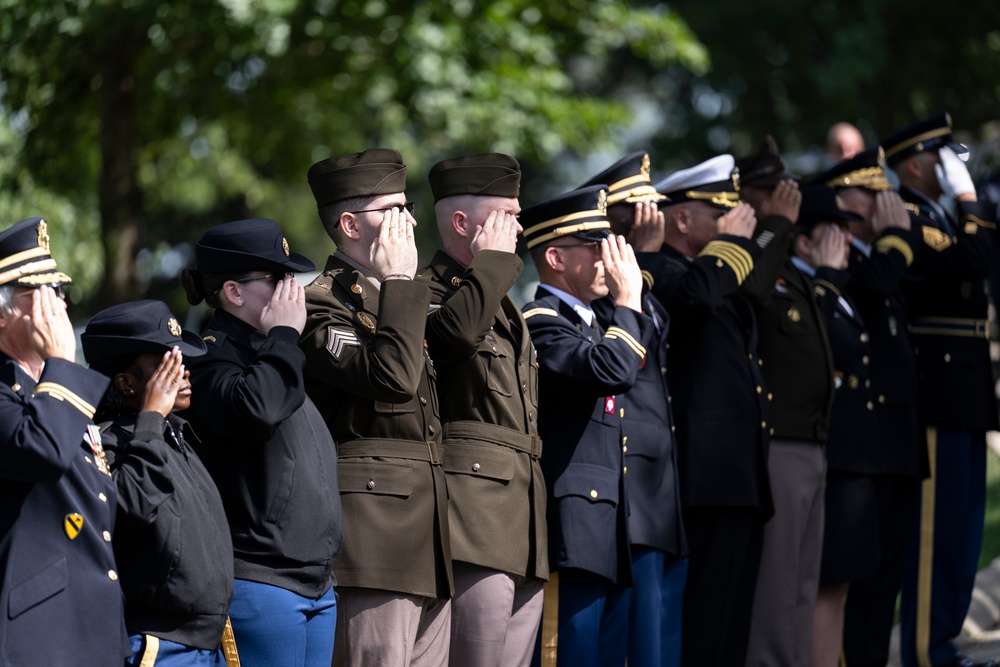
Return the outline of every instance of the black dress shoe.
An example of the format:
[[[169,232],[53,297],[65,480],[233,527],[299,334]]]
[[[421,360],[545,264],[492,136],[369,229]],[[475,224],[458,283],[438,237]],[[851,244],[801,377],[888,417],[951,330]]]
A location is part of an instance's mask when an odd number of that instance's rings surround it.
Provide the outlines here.
[[[1000,663],[994,660],[979,660],[970,658],[961,654],[958,654],[950,661],[940,667],[1000,667]]]

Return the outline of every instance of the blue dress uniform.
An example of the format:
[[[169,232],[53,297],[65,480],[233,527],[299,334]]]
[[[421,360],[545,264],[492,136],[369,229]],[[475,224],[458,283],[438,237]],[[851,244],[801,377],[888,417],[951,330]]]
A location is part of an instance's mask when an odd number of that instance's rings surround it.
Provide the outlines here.
[[[667,378],[669,315],[657,299],[647,292],[643,295],[642,308],[654,321],[654,331],[634,387],[617,398],[625,410],[625,435],[621,441],[626,463],[625,487],[629,501],[629,528],[634,586],[628,594],[630,611],[628,623],[628,664],[632,667],[672,667],[680,664],[682,603],[687,573],[687,548],[681,513],[676,444]],[[651,184],[649,155],[644,151],[636,151],[622,158],[589,180],[585,186],[606,183],[608,188],[607,202],[612,231],[628,236],[635,222],[635,204],[666,200]],[[602,326],[608,328],[613,312],[613,299],[603,298],[591,304]]]
[[[123,602],[111,541],[116,505],[115,489],[92,416],[109,382],[103,375],[62,359],[48,358],[37,382],[13,359],[0,351],[0,517],[0,666],[74,665],[100,667],[122,664],[129,651],[123,619]],[[50,259],[45,221],[38,218],[21,222],[0,235],[0,286],[14,283],[22,287],[69,283],[69,276],[54,271],[56,264]]]
[[[666,244],[659,253],[641,253],[637,256],[650,290],[671,314],[669,379],[676,424],[682,505],[690,553],[682,635],[682,664],[727,667],[744,664],[749,633],[750,618],[759,567],[764,525],[773,512],[767,466],[769,430],[768,405],[757,347],[757,329],[753,306],[737,290],[751,275],[763,249],[754,240],[719,234],[692,259]],[[704,174],[704,162],[675,183],[677,189],[656,185],[675,202],[698,200],[725,210],[740,204],[735,182]],[[734,169],[729,155],[728,170]]]
[[[624,590],[633,584],[629,545],[628,508],[624,483],[625,455],[622,447],[624,410],[616,397],[633,387],[654,325],[650,317],[626,307],[615,306],[604,331],[587,305],[543,283],[523,311],[539,363],[539,433],[547,446],[541,462],[548,493],[548,535],[551,576],[546,588],[541,637],[541,665],[622,665],[628,648],[624,631],[629,612]],[[604,187],[594,185],[527,208],[520,217],[529,250],[550,240],[570,236],[594,243],[608,235]]]
[[[624,434],[621,443],[625,459],[625,485],[629,511],[628,519],[634,587],[630,592],[632,612],[629,622],[628,664],[633,667],[680,665],[682,604],[687,570],[687,542],[682,519],[675,433],[667,375],[670,319],[666,309],[649,293],[643,295],[643,312],[653,320],[654,329],[633,388],[616,397],[617,406],[625,410]],[[612,326],[614,303],[606,298],[592,304],[603,329]]]
[[[931,477],[921,485],[915,544],[907,564],[900,607],[901,653],[904,666],[943,665],[960,658],[952,640],[960,633],[971,599],[983,535],[985,499],[986,431],[999,428],[990,353],[989,300],[984,286],[990,274],[996,225],[986,205],[976,202],[955,201],[957,220],[922,192],[902,186],[899,194],[917,214],[921,243],[903,286],[919,375],[920,414],[926,431]],[[936,152],[945,145],[954,147],[949,114],[939,114],[901,129],[883,142],[893,166],[918,152]]]
[[[926,472],[926,454],[918,431],[916,363],[909,337],[900,283],[904,271],[913,260],[916,237],[913,231],[889,227],[869,247],[854,238],[849,256],[847,289],[868,331],[872,352],[870,359],[862,358],[862,363],[869,369],[880,436],[881,457],[877,464],[876,497],[878,511],[880,559],[878,567],[872,575],[852,582],[846,604],[844,630],[844,653],[847,665],[884,665],[888,659],[889,643],[909,538],[909,527],[915,513],[918,481]],[[874,192],[891,188],[885,174],[881,148],[873,148],[835,166],[815,180],[834,188],[861,187]]]

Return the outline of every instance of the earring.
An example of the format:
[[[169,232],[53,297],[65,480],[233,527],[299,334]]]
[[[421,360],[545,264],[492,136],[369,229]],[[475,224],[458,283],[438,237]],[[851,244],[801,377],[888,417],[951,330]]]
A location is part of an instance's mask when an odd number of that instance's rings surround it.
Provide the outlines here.
[[[130,388],[126,392],[128,396],[133,396],[135,393],[134,389]]]
[[[236,304],[242,306],[244,302],[243,299],[239,299]]]

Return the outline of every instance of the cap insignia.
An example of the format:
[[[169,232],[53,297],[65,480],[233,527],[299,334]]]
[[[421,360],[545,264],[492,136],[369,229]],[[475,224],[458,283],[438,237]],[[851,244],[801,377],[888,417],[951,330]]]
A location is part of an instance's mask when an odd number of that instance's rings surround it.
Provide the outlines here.
[[[37,227],[38,241],[38,246],[42,248],[46,252],[50,252],[50,238],[47,229],[47,224],[45,220],[40,220]]]
[[[290,255],[290,251],[288,243],[286,238],[282,237],[282,248],[286,257]]]
[[[733,188],[735,192],[740,192],[740,173],[738,167],[734,167],[733,171],[731,175],[731,179],[733,184]]]
[[[648,154],[644,154],[642,160],[640,170],[640,174],[648,178],[650,175],[651,170],[651,166],[650,159]]]
[[[598,193],[598,197],[597,208],[601,215],[607,215],[607,193],[604,189],[600,189]]]
[[[168,321],[167,327],[171,335],[175,337],[181,337],[182,329],[176,318],[171,317]]]

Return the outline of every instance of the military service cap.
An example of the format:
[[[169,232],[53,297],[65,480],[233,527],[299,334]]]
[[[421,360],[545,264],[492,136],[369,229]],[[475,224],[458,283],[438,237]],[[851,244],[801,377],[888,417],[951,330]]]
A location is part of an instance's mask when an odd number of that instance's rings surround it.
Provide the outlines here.
[[[92,366],[101,366],[103,362],[130,358],[147,353],[163,353],[171,350],[174,346],[178,347],[184,356],[195,357],[205,355],[206,345],[199,335],[182,329],[178,321],[165,303],[155,300],[141,300],[117,305],[99,312],[90,320],[81,336],[81,341],[85,360]]]
[[[650,159],[648,153],[640,151],[629,154],[583,184],[580,188],[596,185],[606,184],[608,205],[620,203],[633,203],[649,201],[660,201],[668,199],[652,186],[650,176]]]
[[[202,273],[235,273],[258,270],[272,270],[284,272],[313,271],[316,265],[305,256],[290,251],[287,241],[277,223],[272,219],[259,218],[230,222],[215,226],[207,230],[195,247],[197,269]]]
[[[435,203],[447,197],[462,195],[487,196],[510,198],[518,198],[521,174],[518,161],[514,157],[500,153],[480,153],[460,156],[440,161],[431,168],[428,176]]]
[[[392,149],[382,148],[375,148],[345,156],[324,159],[311,166],[308,172],[308,181],[319,208],[347,199],[362,197],[369,197],[404,192],[406,184],[406,167],[399,152]]]
[[[655,189],[668,197],[671,204],[693,201],[700,201],[719,208],[726,209],[734,208],[740,204],[740,177],[732,155],[724,154],[710,159],[692,167],[677,172],[656,184]]]
[[[607,188],[602,184],[582,188],[536,204],[522,211],[519,220],[524,229],[523,236],[529,250],[535,247],[556,239],[569,236],[591,241],[599,241],[609,236],[610,223],[607,217]]]
[[[0,285],[13,284],[25,287],[38,287],[42,285],[58,286],[73,283],[72,279],[66,274],[57,270],[57,265],[50,253],[50,240],[46,221],[40,217],[34,217],[17,223],[0,233]]]
[[[836,189],[852,187],[861,187],[872,191],[889,190],[893,188],[886,175],[884,153],[882,147],[878,146],[866,150],[846,160],[841,161],[811,180],[809,184],[823,184]]]
[[[958,155],[968,154],[968,149],[964,146],[955,142],[952,132],[952,121],[949,113],[944,112],[909,125],[896,131],[885,138],[880,142],[885,152],[885,157],[889,164],[894,164],[909,156],[926,151],[935,151],[945,145],[952,147]]]
[[[850,211],[844,209],[843,204],[836,190],[824,185],[812,185],[801,188],[802,200],[796,228],[800,234],[810,234],[813,228],[824,223],[844,223],[852,221],[863,221],[862,217]]]
[[[781,158],[776,142],[772,136],[768,135],[759,145],[758,150],[753,154],[736,159],[735,163],[738,170],[741,184],[747,186],[770,188],[776,187],[781,180],[798,180],[796,176],[787,171]]]

